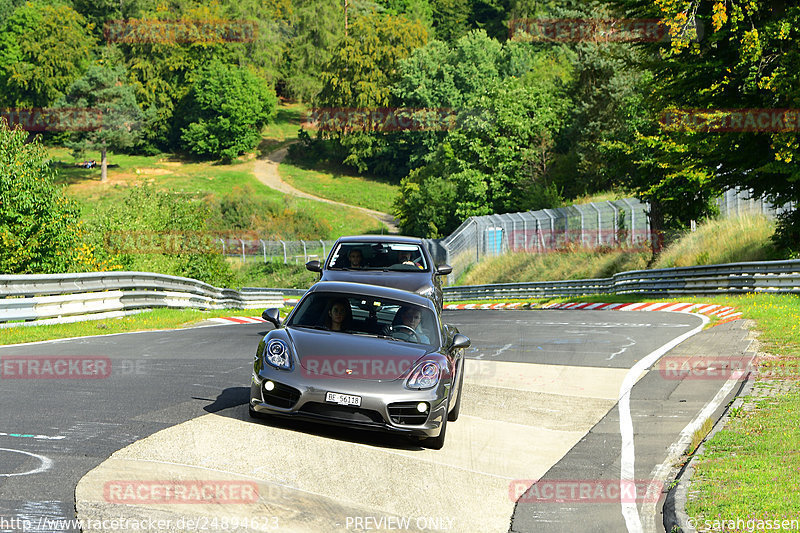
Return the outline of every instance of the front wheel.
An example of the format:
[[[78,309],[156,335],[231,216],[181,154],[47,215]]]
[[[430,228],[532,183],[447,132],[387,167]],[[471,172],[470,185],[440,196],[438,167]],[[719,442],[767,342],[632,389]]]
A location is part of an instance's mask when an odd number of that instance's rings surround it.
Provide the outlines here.
[[[447,418],[445,417],[442,422],[439,435],[436,437],[430,437],[423,440],[421,444],[424,447],[436,450],[440,450],[444,445],[446,430],[447,422]]]

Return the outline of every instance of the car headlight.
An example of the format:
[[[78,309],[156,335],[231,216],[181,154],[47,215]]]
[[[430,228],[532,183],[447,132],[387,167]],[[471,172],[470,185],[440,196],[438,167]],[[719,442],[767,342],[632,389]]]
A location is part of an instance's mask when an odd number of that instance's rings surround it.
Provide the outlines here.
[[[291,370],[292,366],[292,363],[289,350],[287,345],[283,340],[274,339],[267,343],[264,355],[264,360],[270,365],[279,369],[287,370]]]
[[[410,389],[416,389],[420,390],[429,389],[437,386],[440,378],[441,371],[438,365],[432,361],[425,361],[417,366],[410,374],[406,381],[405,386]]]

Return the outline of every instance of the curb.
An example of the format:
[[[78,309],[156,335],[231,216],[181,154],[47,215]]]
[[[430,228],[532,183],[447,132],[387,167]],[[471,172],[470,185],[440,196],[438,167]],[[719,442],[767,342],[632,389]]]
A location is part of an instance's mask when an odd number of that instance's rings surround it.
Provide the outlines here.
[[[736,394],[734,399],[725,409],[714,425],[712,429],[703,440],[689,460],[679,468],[676,474],[669,477],[675,479],[666,495],[663,507],[663,523],[666,533],[698,533],[686,510],[688,495],[694,473],[696,459],[702,455],[705,449],[705,443],[726,426],[732,409],[739,407],[744,403],[742,396],[751,394],[756,379],[750,372]]]
[[[443,309],[452,310],[523,309],[564,310],[643,311],[647,312],[656,311],[694,313],[712,316],[729,321],[741,318],[742,313],[733,307],[714,304],[675,302],[665,302],[609,303],[563,302],[559,303],[538,304],[530,302],[513,302],[515,303],[475,304],[445,304]]]

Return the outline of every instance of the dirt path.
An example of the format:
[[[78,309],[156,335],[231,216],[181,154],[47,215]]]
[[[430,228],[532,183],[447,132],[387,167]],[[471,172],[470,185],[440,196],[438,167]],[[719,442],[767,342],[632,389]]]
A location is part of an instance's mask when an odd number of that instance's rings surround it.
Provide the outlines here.
[[[280,192],[304,198],[359,210],[374,218],[386,226],[391,233],[399,233],[394,217],[389,214],[323,198],[298,190],[281,179],[277,169],[288,153],[288,147],[284,147],[269,154],[264,158],[255,159],[254,170],[255,177],[263,184]]]

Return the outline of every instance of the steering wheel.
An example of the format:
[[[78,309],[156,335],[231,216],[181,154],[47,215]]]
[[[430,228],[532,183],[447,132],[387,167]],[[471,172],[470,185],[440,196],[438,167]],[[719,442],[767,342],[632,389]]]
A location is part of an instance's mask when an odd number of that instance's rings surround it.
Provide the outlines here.
[[[415,341],[413,342],[419,343],[420,341],[419,335],[417,333],[414,329],[408,326],[401,324],[399,325],[395,325],[392,327],[392,331],[395,332],[401,330],[407,330],[407,332],[414,336]]]

